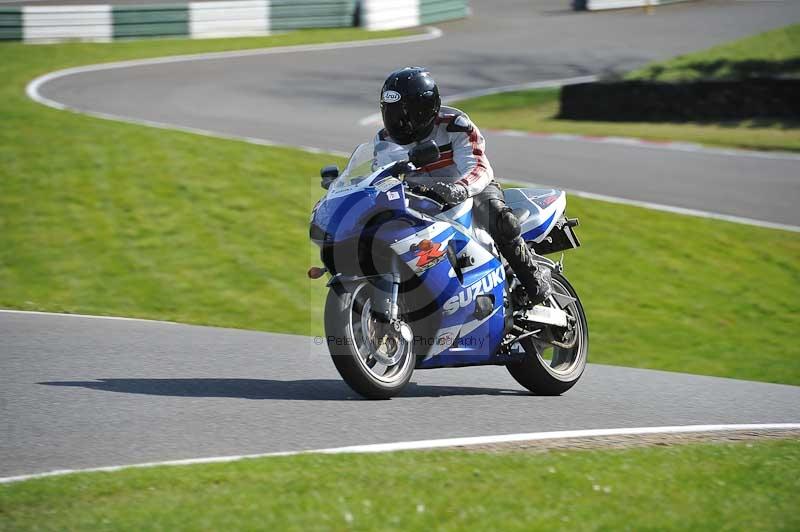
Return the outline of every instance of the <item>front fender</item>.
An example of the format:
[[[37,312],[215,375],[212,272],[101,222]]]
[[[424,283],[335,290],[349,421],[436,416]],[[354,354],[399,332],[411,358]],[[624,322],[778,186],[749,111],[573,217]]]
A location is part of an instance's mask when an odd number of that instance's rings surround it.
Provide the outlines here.
[[[389,277],[391,280],[392,274],[360,275],[354,275],[334,274],[328,281],[326,285],[329,288],[337,286],[346,286],[360,283],[362,281],[369,281]]]
[[[337,274],[333,276],[326,285],[332,289],[338,291],[342,290],[347,291],[351,285],[358,284],[365,281],[370,283],[372,291],[371,301],[373,314],[387,321],[392,321],[398,318],[399,309],[398,302],[399,296],[400,276],[396,273],[388,273],[362,276]]]

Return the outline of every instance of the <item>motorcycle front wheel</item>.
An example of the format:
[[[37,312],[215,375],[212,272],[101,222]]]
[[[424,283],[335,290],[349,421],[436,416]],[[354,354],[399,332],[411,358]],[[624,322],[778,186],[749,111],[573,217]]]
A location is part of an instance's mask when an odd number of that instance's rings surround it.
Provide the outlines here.
[[[561,346],[554,345],[530,336],[521,340],[519,344],[526,353],[523,362],[507,365],[507,369],[517,382],[535,394],[540,395],[560,395],[575,385],[584,372],[588,356],[588,326],[584,310],[576,291],[564,276],[556,272],[552,272],[553,292],[567,297],[561,298],[554,294],[543,304],[560,308],[574,319],[573,329],[568,333]]]
[[[355,392],[368,399],[388,399],[400,393],[410,380],[415,364],[415,359],[412,353],[413,342],[405,341],[401,335],[391,330],[389,325],[376,319],[371,312],[372,287],[367,281],[351,286],[337,285],[330,287],[325,308],[325,332],[329,350],[334,364],[342,378]]]

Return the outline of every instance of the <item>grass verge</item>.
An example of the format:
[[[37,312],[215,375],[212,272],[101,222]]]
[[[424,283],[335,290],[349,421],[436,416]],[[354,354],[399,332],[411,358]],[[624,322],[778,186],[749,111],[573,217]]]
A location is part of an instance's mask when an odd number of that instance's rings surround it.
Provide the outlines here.
[[[322,324],[323,282],[308,282],[304,271],[318,259],[307,237],[308,213],[319,195],[317,168],[336,159],[282,148],[269,148],[95,119],[49,109],[26,99],[23,86],[36,75],[67,66],[153,54],[153,41],[121,43],[40,46],[0,45],[0,76],[9,81],[0,88],[0,116],[5,126],[0,132],[0,308],[118,315],[302,334],[319,334]],[[800,235],[680,216],[571,197],[569,212],[584,221],[578,232],[585,247],[567,255],[567,273],[583,297],[591,328],[591,360],[596,362],[800,384],[800,358],[793,336],[800,326]],[[199,52],[204,41],[166,41],[163,53],[179,53],[184,46]],[[209,46],[220,47],[222,41],[209,41]]]
[[[595,362],[794,384],[800,384],[800,350],[793,344],[791,331],[800,330],[800,234],[726,223],[571,197],[567,212],[583,221],[577,231],[585,246],[567,254],[565,272],[574,283],[586,307],[590,331],[590,359]]]
[[[0,529],[229,530],[375,530],[551,530],[564,527],[573,530],[705,530],[709,529],[796,530],[800,525],[797,508],[800,503],[800,440],[784,440],[743,444],[705,444],[620,450],[571,451],[531,454],[522,452],[478,453],[459,451],[411,452],[376,455],[313,455],[241,461],[235,463],[74,475],[0,486]]]
[[[664,61],[653,63],[628,74],[625,78],[664,81],[689,81],[701,79],[733,80],[757,77],[792,76],[800,76],[800,24],[794,24],[709,48],[704,50],[683,55]]]
[[[336,158],[277,148],[266,149],[239,143],[109,122],[45,108],[25,98],[24,87],[32,78],[54,70],[81,65],[158,56],[406,36],[413,31],[368,32],[349,28],[299,31],[267,37],[204,40],[168,39],[125,41],[103,44],[79,43],[35,46],[18,43],[0,43],[0,115],[4,127],[0,131],[0,307],[120,315],[301,333],[322,318],[318,312],[310,317],[312,290],[301,278],[308,266],[307,217],[319,167]]]
[[[595,136],[623,136],[659,140],[684,141],[710,145],[751,149],[800,151],[800,121],[769,120],[754,120],[719,122],[662,123],[640,122],[601,122],[558,119],[559,89],[541,89],[492,95],[463,101],[457,104],[478,124],[485,128],[521,130],[548,133],[565,133]],[[763,75],[800,75],[800,24],[775,30],[737,41],[650,65],[629,74],[627,78],[666,81],[684,81],[696,79],[738,79]]]

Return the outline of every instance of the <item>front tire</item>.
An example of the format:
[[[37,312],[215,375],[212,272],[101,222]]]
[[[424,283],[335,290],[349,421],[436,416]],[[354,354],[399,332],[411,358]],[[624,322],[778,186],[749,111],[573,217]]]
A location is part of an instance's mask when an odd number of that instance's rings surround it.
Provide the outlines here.
[[[553,289],[555,293],[564,295],[575,300],[562,307],[553,295],[544,304],[557,305],[564,310],[575,319],[573,332],[575,341],[574,346],[568,349],[543,342],[531,337],[521,340],[519,344],[526,352],[523,362],[507,365],[508,371],[517,382],[535,394],[549,396],[562,394],[574,386],[582,375],[588,359],[588,327],[584,310],[576,291],[564,276],[556,272],[552,272]]]
[[[374,340],[375,336],[373,327],[380,327],[371,317],[371,286],[367,281],[356,285],[349,286],[337,285],[330,288],[326,302],[325,313],[325,331],[330,354],[334,364],[342,378],[355,392],[368,399],[388,399],[400,393],[410,380],[415,364],[415,359],[412,352],[413,342],[382,336],[382,340],[378,345]]]

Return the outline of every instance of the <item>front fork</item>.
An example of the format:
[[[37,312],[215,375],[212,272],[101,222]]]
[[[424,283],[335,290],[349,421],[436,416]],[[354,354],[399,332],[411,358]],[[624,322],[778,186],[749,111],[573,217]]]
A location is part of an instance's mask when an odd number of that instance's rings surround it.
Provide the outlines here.
[[[398,319],[399,311],[399,307],[398,302],[399,298],[400,276],[396,273],[392,273],[373,277],[370,280],[373,287],[373,292],[372,303],[373,313],[380,319],[390,323]]]
[[[373,316],[378,320],[389,325],[394,332],[400,334],[405,340],[410,342],[414,337],[410,327],[399,318],[399,293],[401,280],[398,266],[395,262],[400,259],[396,256],[393,258],[392,273],[380,274],[365,276],[345,276],[340,274],[336,275],[329,280],[328,287],[337,284],[347,284],[368,281],[372,287],[371,303]]]
[[[379,320],[388,324],[390,328],[395,334],[399,334],[406,342],[412,342],[413,338],[413,333],[409,325],[399,318],[399,291],[401,279],[399,273],[392,273],[379,276],[372,279],[373,293],[373,312]]]

